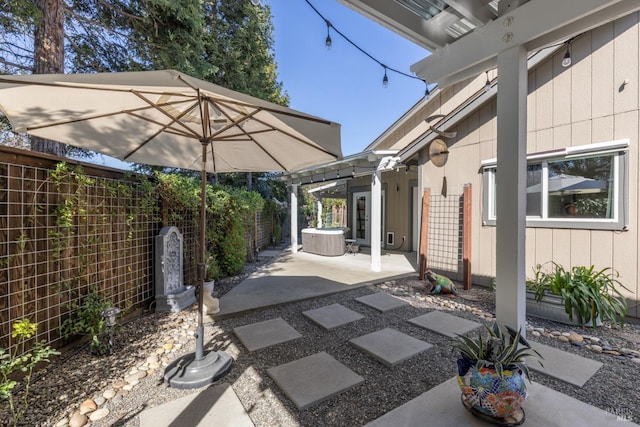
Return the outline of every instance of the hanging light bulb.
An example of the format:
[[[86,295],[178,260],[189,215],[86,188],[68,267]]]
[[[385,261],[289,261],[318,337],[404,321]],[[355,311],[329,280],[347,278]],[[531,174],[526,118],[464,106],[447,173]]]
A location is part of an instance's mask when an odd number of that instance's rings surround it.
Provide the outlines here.
[[[562,66],[566,68],[570,66],[572,63],[571,55],[570,50],[570,44],[568,41],[565,54],[562,60]]]
[[[324,182],[326,178],[325,176],[325,172],[323,170],[323,174],[322,181]]]
[[[355,174],[355,166],[353,166],[352,171],[352,175],[354,178]]]
[[[425,84],[425,94],[424,96],[427,101],[430,97],[430,92],[427,81],[425,80],[423,80]]]
[[[488,70],[486,73],[486,80],[484,90],[485,88],[485,92],[488,92],[491,88],[491,83],[488,74]]]
[[[388,80],[387,71],[387,67],[383,65],[384,69],[384,76],[382,82],[383,86],[386,87],[388,86]]]
[[[338,170],[337,172],[336,177],[338,180],[340,178],[340,174]]]
[[[327,36],[325,41],[325,45],[328,50],[330,50],[332,46],[332,40],[330,36],[330,31],[331,25],[330,21],[326,20],[327,30]]]

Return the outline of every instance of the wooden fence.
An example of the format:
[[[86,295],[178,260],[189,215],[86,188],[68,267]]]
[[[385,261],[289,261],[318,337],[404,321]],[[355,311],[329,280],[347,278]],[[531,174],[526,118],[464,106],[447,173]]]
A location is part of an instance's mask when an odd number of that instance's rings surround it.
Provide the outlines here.
[[[162,204],[149,182],[113,169],[82,163],[83,174],[75,174],[75,167],[80,163],[64,159],[66,166],[61,166],[60,158],[0,146],[0,348],[12,349],[11,324],[26,317],[39,324],[35,340],[43,340],[57,348],[66,344],[59,332],[59,327],[84,296],[92,292],[108,297],[115,306],[131,311],[147,307],[154,300],[153,267],[153,239],[164,225],[176,225],[184,237],[184,284],[196,283],[198,229],[197,222],[185,215],[176,223],[168,224],[162,220]],[[250,255],[270,243],[273,226],[272,218],[256,213],[255,225],[245,232]]]

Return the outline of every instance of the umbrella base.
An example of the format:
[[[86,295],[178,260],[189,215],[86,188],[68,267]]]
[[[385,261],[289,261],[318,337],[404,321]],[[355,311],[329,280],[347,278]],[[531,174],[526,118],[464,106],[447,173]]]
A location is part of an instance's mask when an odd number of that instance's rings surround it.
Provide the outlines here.
[[[164,380],[172,387],[180,389],[190,389],[203,387],[212,383],[228,373],[233,363],[232,357],[223,351],[206,353],[202,359],[196,361],[195,353],[190,353],[175,360],[165,369]]]

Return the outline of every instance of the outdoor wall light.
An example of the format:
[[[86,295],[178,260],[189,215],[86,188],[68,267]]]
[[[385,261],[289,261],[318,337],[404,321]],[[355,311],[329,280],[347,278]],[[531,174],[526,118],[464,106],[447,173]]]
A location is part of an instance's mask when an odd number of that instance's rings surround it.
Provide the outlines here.
[[[567,42],[567,45],[565,54],[562,60],[562,66],[566,68],[570,66],[572,63],[571,55],[570,50],[570,42]]]

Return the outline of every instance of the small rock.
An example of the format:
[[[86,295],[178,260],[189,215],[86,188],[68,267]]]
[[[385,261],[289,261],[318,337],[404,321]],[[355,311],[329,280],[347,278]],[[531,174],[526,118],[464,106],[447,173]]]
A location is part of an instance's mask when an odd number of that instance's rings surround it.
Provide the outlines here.
[[[571,344],[578,347],[584,347],[585,345],[586,344],[582,341],[571,341]]]
[[[611,351],[614,349],[609,345],[607,345],[603,343],[602,347],[603,351]]]
[[[69,419],[65,417],[64,417],[53,426],[56,427],[65,427],[69,425]]]
[[[532,330],[532,335],[538,337],[542,336],[541,335],[541,333],[539,331],[535,330],[533,332]]]
[[[554,336],[558,336],[562,334],[559,331],[555,330],[550,333]]]
[[[139,381],[135,380],[135,383],[130,383],[126,385],[122,388],[122,390],[127,391],[131,391],[134,387],[134,386],[138,384],[138,382]]]
[[[589,340],[593,343],[600,343],[600,339],[597,337],[592,336],[588,338],[590,339]]]
[[[109,410],[106,408],[101,408],[93,412],[88,418],[92,421],[97,421],[105,417],[109,414]]]
[[[99,396],[94,399],[94,400],[97,406],[99,407],[103,405],[106,401],[106,398],[102,397],[104,396]]]
[[[152,355],[148,357],[147,356],[146,362],[150,364],[153,363],[157,363],[159,359],[158,358],[156,355]]]
[[[602,348],[601,346],[594,344],[592,344],[590,349],[594,352],[597,353],[601,353],[603,349]]]
[[[561,336],[563,336],[567,337],[571,335],[571,333],[567,332],[563,332],[562,331]]]
[[[87,399],[81,404],[79,410],[81,415],[82,414],[86,414],[94,411],[98,408],[97,407],[96,403],[92,400],[91,399]]]
[[[615,350],[603,350],[603,353],[615,356],[619,356],[622,354]]]
[[[619,349],[619,352],[624,355],[631,354],[633,350],[629,349],[630,348],[626,348],[622,347],[624,348]]]
[[[116,389],[118,389],[124,387],[127,383],[124,381],[120,380],[113,383],[113,387]]]
[[[559,340],[563,342],[569,342],[569,338],[566,336],[562,335],[558,337]]]
[[[633,362],[640,365],[640,358],[633,358],[629,360],[631,360],[631,362]]]
[[[579,334],[578,334],[575,333],[568,336],[569,341],[574,342],[583,342],[584,340],[584,338]]]
[[[87,424],[89,420],[87,416],[79,412],[75,412],[71,417],[69,421],[69,427],[81,427]]]
[[[102,396],[106,399],[108,400],[112,399],[115,395],[116,394],[115,390],[111,389],[106,389]]]
[[[541,334],[545,332],[544,328],[537,327],[533,329],[535,331],[540,333]]]

